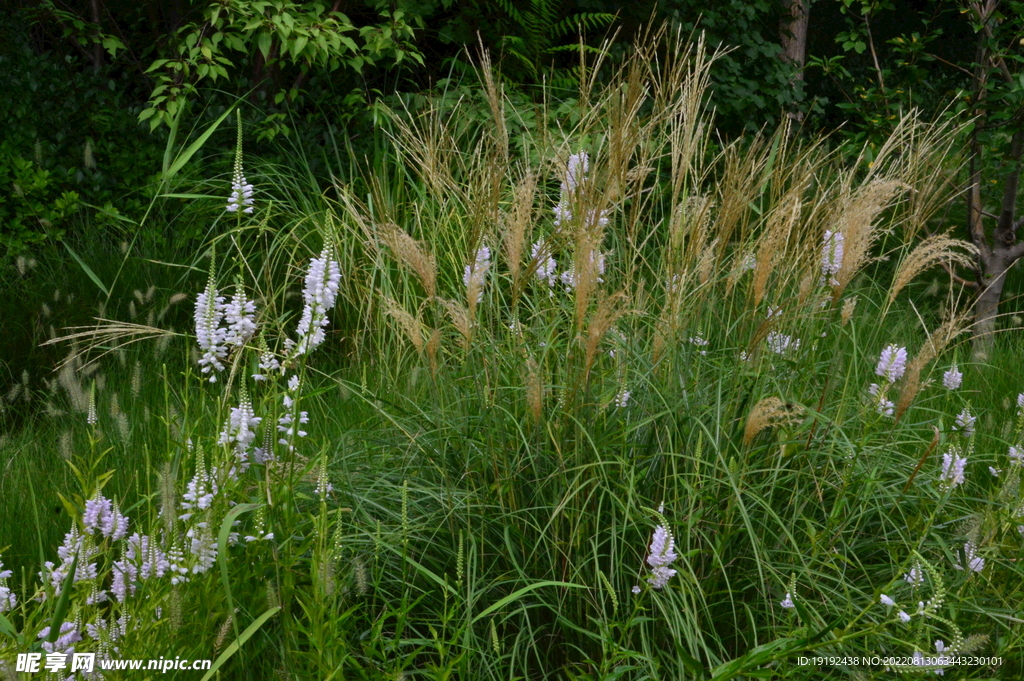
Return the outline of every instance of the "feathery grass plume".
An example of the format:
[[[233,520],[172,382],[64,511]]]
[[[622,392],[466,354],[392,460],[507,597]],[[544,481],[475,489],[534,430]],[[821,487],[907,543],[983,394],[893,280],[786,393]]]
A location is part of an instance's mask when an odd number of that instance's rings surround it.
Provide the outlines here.
[[[528,358],[526,364],[526,390],[527,404],[533,419],[534,423],[540,423],[542,416],[543,406],[544,388],[537,362],[532,358]]]
[[[470,318],[476,319],[476,306],[482,301],[484,288],[488,272],[491,266],[491,251],[485,244],[476,250],[473,262],[465,266],[464,270],[463,283],[466,288],[467,302]]]
[[[881,178],[866,182],[855,190],[851,186],[853,179],[850,170],[841,181],[832,208],[832,216],[828,223],[836,225],[836,231],[842,231],[844,251],[842,266],[834,276],[838,283],[834,288],[834,300],[838,298],[855,276],[870,260],[870,250],[882,232],[874,223],[879,214],[892,204],[902,190],[909,189],[901,180]]]
[[[753,408],[749,414],[744,432],[744,445],[749,446],[758,433],[769,427],[787,425],[799,421],[804,409],[798,405],[788,405],[778,397],[768,397],[760,400]]]
[[[527,232],[531,224],[537,183],[537,175],[527,168],[515,186],[511,208],[503,217],[502,222],[503,250],[508,268],[513,280],[513,291],[520,291],[520,278],[521,264]]]
[[[706,245],[710,231],[713,203],[712,197],[705,195],[689,196],[686,201],[678,204],[670,215],[668,223],[669,230],[667,251],[663,260],[666,266],[666,276],[670,281],[674,279],[681,282],[687,278],[688,272],[702,257],[706,257]],[[713,248],[711,258],[716,257]]]
[[[978,249],[968,241],[951,238],[944,234],[928,236],[919,243],[902,260],[891,285],[887,302],[887,307],[893,302],[901,290],[921,273],[937,264],[944,263],[948,266],[973,267]],[[965,253],[954,249],[964,249]]]
[[[785,260],[790,239],[801,218],[803,196],[806,186],[801,184],[790,189],[769,215],[764,233],[759,237],[752,289],[752,306],[756,308],[761,302],[770,275],[774,273],[779,274],[778,270],[781,261]]]
[[[87,423],[90,425],[95,425],[97,421],[96,399],[95,395],[96,391],[96,382],[93,381],[89,394],[87,417]]]
[[[83,166],[90,169],[94,169],[96,165],[92,147],[91,139],[87,138],[84,145],[83,152]]]
[[[130,427],[127,414],[124,413],[119,404],[119,396],[115,392],[111,397],[109,406],[109,410],[111,417],[118,429],[122,441],[128,441],[130,433]]]
[[[603,571],[598,570],[598,575],[600,580],[605,588],[613,607],[613,617],[617,617],[619,605],[617,594],[608,577],[604,573]]]
[[[718,257],[717,248],[719,240],[715,239],[711,243],[704,247],[697,264],[697,276],[698,280],[701,285],[706,285],[709,281],[717,263]]]
[[[62,432],[59,442],[59,449],[62,457],[66,460],[71,460],[73,456],[73,437],[72,432],[67,430]]]
[[[486,97],[491,113],[491,125],[487,126],[496,146],[497,158],[491,159],[496,165],[506,168],[509,155],[509,138],[504,110],[504,96],[501,82],[495,80],[489,52],[485,49],[481,39],[479,52],[480,64],[477,74],[483,85]]]
[[[896,407],[895,414],[897,421],[906,411],[912,403],[920,388],[921,383],[920,378],[923,371],[929,364],[941,354],[951,341],[968,330],[971,322],[971,311],[969,310],[958,315],[953,316],[942,323],[931,333],[914,358],[907,365],[904,381]]]
[[[70,352],[61,363],[57,375],[57,383],[65,390],[72,408],[76,411],[84,413],[88,408],[88,396],[78,378],[81,367],[80,352],[74,343]]]
[[[214,642],[214,650],[215,654],[219,654],[225,642],[228,635],[232,628],[234,613],[229,613],[220,627]],[[233,611],[237,613],[237,608]]]
[[[421,321],[416,317],[414,317],[400,306],[401,305],[381,292],[379,296],[383,299],[385,308],[385,314],[393,317],[400,328],[416,349],[418,353],[422,354],[424,349],[424,334],[425,330]]]
[[[141,388],[142,370],[140,361],[136,360],[133,366],[133,369],[131,377],[130,390],[133,398],[138,398]]]
[[[841,325],[845,327],[851,319],[857,304],[858,299],[856,295],[854,295],[844,300],[841,311]]]
[[[158,474],[159,516],[163,522],[166,541],[171,542],[175,539],[174,529],[176,498],[176,490],[175,479],[171,462],[167,460]]]
[[[434,298],[436,291],[436,264],[433,256],[397,225],[388,224],[381,226],[379,231],[382,241],[389,247],[399,264],[413,271],[421,282],[428,298]]]
[[[575,302],[576,324],[577,331],[582,330],[584,320],[592,296],[597,289],[597,284],[602,281],[601,276],[604,270],[604,254],[599,251],[602,237],[599,230],[582,229],[577,241],[575,255],[571,274],[573,287],[575,291]]]
[[[438,369],[438,351],[440,346],[441,334],[440,329],[436,328],[432,330],[426,345],[426,352],[432,376],[436,378]]]
[[[469,312],[457,302],[453,300],[441,299],[440,301],[445,308],[453,325],[462,337],[461,344],[462,348],[468,351],[471,345],[472,333],[472,324]]]
[[[914,238],[939,211],[947,207],[950,199],[959,190],[958,173],[968,161],[968,156],[950,153],[963,129],[952,117],[939,121],[915,121],[909,114],[906,132],[895,161],[900,176],[912,189],[901,211],[903,230],[909,240]]]
[[[466,160],[458,145],[458,140],[449,127],[448,122],[458,122],[462,114],[460,101],[447,112],[447,120],[437,106],[416,117],[402,115],[385,107],[381,109],[389,118],[399,134],[388,134],[399,153],[424,181],[431,196],[442,205],[451,197],[465,200],[465,188],[455,177],[456,170],[460,176],[464,175]]]
[[[715,224],[716,235],[724,243],[748,243],[748,229],[751,215],[750,206],[754,204],[760,191],[760,177],[767,163],[771,148],[761,136],[757,137],[741,150],[738,142],[731,143],[723,152],[723,172],[716,185],[718,196],[716,203],[719,207]],[[732,289],[747,270],[745,257],[735,261],[733,270],[727,282],[727,294],[731,294]]]
[[[592,367],[594,359],[597,353],[598,346],[605,335],[625,313],[626,309],[622,305],[626,299],[625,293],[621,291],[603,299],[599,304],[597,309],[591,318],[587,330],[585,350],[584,376],[588,375]]]

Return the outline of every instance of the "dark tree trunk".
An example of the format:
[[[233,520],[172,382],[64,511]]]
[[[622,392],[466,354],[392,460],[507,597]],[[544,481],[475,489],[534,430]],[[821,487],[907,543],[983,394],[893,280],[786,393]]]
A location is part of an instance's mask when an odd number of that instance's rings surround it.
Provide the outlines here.
[[[1014,263],[1024,255],[1024,242],[1017,242],[1016,232],[1024,221],[1016,219],[1015,212],[1018,193],[1021,159],[1024,152],[1024,123],[1021,119],[1023,111],[1018,111],[1012,122],[1013,135],[1007,160],[1009,169],[1004,181],[1002,198],[998,216],[984,212],[981,189],[983,183],[981,174],[983,149],[979,137],[979,130],[985,123],[982,103],[986,96],[988,67],[996,67],[1008,84],[1013,86],[1014,79],[1002,58],[991,55],[984,42],[992,38],[986,24],[998,7],[1000,0],[990,0],[983,6],[975,6],[975,20],[983,27],[979,34],[974,73],[974,106],[979,119],[971,132],[968,187],[966,193],[967,205],[968,233],[978,252],[977,279],[978,293],[974,303],[974,325],[973,352],[977,359],[986,359],[994,343],[999,306],[1007,273]],[[990,240],[984,225],[985,216],[997,220]]]
[[[99,40],[99,35],[96,35],[97,40],[93,43],[93,53],[92,58],[94,74],[98,76],[104,64],[104,50],[103,46]],[[102,14],[100,4],[100,0],[90,0],[90,5],[92,16],[92,21],[95,26],[98,34],[102,33]]]
[[[780,56],[783,60],[792,64],[796,69],[791,82],[793,86],[804,78],[804,68],[806,60],[806,52],[809,18],[810,0],[783,0],[784,12],[780,27],[780,40],[783,50]],[[791,119],[800,122],[803,118],[803,113],[797,110],[792,110],[788,114]]]

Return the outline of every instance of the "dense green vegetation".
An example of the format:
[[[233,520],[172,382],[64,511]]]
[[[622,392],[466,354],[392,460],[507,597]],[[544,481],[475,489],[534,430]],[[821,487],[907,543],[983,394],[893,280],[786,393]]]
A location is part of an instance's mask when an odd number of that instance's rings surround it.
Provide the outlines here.
[[[992,281],[978,258],[989,236],[967,231],[974,211],[993,221],[1014,204],[1021,143],[1017,73],[1017,4],[973,23],[941,3],[817,2],[810,17],[833,42],[809,41],[806,69],[778,58],[780,7],[767,1],[638,3],[614,16],[604,2],[427,2],[352,6],[272,2],[182,3],[142,8],[112,0],[75,6],[33,1],[0,20],[7,83],[19,96],[0,99],[0,250],[0,346],[0,678],[13,678],[19,652],[96,652],[101,659],[212,659],[220,679],[789,679],[922,677],[1014,679],[1024,675],[1020,552],[1024,541],[1024,377],[1016,273],[1009,271],[991,345],[976,342],[975,295]],[[799,663],[800,658],[938,655],[978,657],[972,664]],[[461,52],[478,28],[487,53]],[[653,13],[670,21],[660,31],[644,23]],[[619,42],[601,43],[607,28],[622,30]],[[963,187],[980,185],[965,209]]]

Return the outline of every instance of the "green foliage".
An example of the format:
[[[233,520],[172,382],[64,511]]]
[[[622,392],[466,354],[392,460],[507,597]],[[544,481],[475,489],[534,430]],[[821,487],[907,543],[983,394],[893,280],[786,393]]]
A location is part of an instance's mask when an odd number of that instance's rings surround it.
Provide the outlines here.
[[[497,4],[514,22],[518,35],[504,35],[499,44],[504,54],[514,60],[514,65],[506,65],[503,72],[509,75],[521,73],[519,80],[540,83],[544,77],[551,86],[557,89],[577,87],[578,83],[578,74],[558,70],[550,63],[553,56],[561,52],[585,52],[599,53],[599,49],[581,42],[585,33],[606,29],[615,22],[615,15],[608,13],[578,12],[563,17],[565,3],[561,3],[556,0],[531,0],[527,3],[516,3],[511,0],[498,0]]]
[[[235,88],[259,86],[267,74],[286,69],[304,74],[314,69],[326,72],[346,68],[360,74],[365,66],[374,67],[381,61],[397,65],[407,58],[422,64],[422,55],[412,47],[413,26],[406,22],[402,11],[380,11],[385,23],[357,28],[344,13],[328,11],[323,3],[298,4],[289,0],[232,0],[209,4],[201,21],[179,28],[172,53],[154,61],[146,71],[156,75],[157,83],[150,96],[150,104],[140,115],[140,120],[149,120],[152,128],[169,123],[202,82],[223,80]],[[274,94],[277,103],[298,94],[285,88]],[[252,69],[251,78],[244,80],[240,65]],[[349,34],[358,34],[361,44],[356,42]]]
[[[0,54],[0,68],[4,69],[3,95],[0,99],[0,120],[4,120],[4,140],[0,150],[0,172],[3,176],[0,202],[7,217],[0,230],[20,248],[41,241],[47,233],[55,236],[74,231],[76,223],[67,220],[75,211],[67,197],[78,195],[81,206],[114,233],[123,233],[124,223],[109,216],[122,213],[136,216],[149,201],[139,191],[149,183],[162,146],[161,135],[148,134],[135,120],[138,111],[125,89],[124,75],[80,72],[76,58],[59,59],[55,53],[34,51],[18,15],[0,15],[0,38],[10,47]]]
[[[58,24],[61,28],[63,37],[73,41],[81,47],[87,47],[98,44],[112,58],[116,59],[119,51],[125,50],[126,46],[121,39],[111,34],[103,32],[101,26],[85,20],[73,12],[55,6],[52,0],[41,0],[31,11],[30,15],[33,22],[52,22]]]
[[[694,0],[658,0],[658,10],[661,15],[671,20],[685,32],[705,32],[708,47],[726,52],[716,62],[712,75],[710,101],[715,108],[721,125],[732,134],[755,132],[764,126],[773,127],[787,111],[814,111],[821,105],[814,100],[807,101],[803,81],[794,79],[795,67],[778,57],[782,50],[779,40],[780,5],[772,0],[729,0],[711,4]]]
[[[66,219],[75,213],[80,205],[79,197],[75,192],[61,191],[52,184],[49,171],[37,167],[33,162],[15,154],[9,142],[0,143],[0,235],[0,252],[4,252],[7,256],[16,255],[49,238],[61,238],[64,234],[63,225]]]

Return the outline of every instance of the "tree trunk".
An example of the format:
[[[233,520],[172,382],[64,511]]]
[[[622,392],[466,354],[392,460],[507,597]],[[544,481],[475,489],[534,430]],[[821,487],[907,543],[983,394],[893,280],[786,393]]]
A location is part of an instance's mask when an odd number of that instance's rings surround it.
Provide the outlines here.
[[[795,66],[796,70],[791,81],[791,86],[795,87],[797,83],[803,80],[806,57],[807,36],[809,21],[810,0],[783,0],[784,12],[780,25],[780,40],[783,50],[780,56],[783,60]],[[787,115],[792,119],[798,122],[803,122],[803,113],[798,110],[791,110]]]
[[[104,50],[97,34],[96,40],[93,46],[93,54],[92,56],[94,75],[99,75],[104,63]],[[102,33],[101,23],[102,17],[100,6],[100,0],[90,0],[90,4],[92,15],[92,22],[95,24],[98,35]]]
[[[998,309],[1009,265],[1004,264],[1001,254],[994,252],[989,255],[984,264],[985,271],[984,282],[975,302],[975,312],[973,346],[974,359],[981,361],[987,359],[994,343],[997,326]]]
[[[973,177],[974,182],[968,193],[970,228],[972,239],[979,250],[980,288],[975,304],[975,316],[973,348],[975,359],[986,359],[994,343],[999,305],[1007,273],[1014,263],[1024,255],[1024,242],[1017,242],[1016,233],[1022,222],[1015,219],[1015,212],[1019,181],[1021,157],[1024,153],[1024,129],[1019,128],[1012,137],[1009,158],[1011,169],[1004,182],[1002,202],[991,245],[985,235],[981,225],[980,177]],[[975,165],[980,159],[978,148],[972,158],[972,176],[976,171]]]

